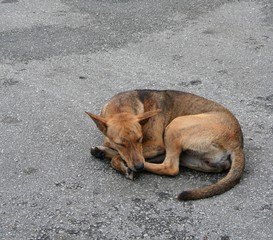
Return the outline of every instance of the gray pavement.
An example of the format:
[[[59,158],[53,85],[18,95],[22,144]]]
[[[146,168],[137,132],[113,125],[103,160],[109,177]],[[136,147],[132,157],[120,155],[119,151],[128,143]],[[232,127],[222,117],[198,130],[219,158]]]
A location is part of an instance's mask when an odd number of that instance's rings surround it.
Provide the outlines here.
[[[273,239],[273,85],[273,2],[269,0],[262,1],[196,0],[190,1],[142,0],[84,0],[0,0],[0,239],[6,240],[97,239],[218,239],[222,240],[235,239]],[[193,202],[180,203],[174,197],[183,190],[207,184],[221,178],[223,174],[208,174],[182,169],[180,176],[172,178],[143,173],[134,181],[129,181],[111,168],[109,162],[98,160],[90,156],[89,148],[102,143],[102,136],[88,117],[83,112],[87,110],[97,114],[106,100],[118,92],[135,88],[172,89],[192,92],[220,102],[233,111],[241,123],[245,138],[246,168],[241,183],[231,190],[217,197]]]

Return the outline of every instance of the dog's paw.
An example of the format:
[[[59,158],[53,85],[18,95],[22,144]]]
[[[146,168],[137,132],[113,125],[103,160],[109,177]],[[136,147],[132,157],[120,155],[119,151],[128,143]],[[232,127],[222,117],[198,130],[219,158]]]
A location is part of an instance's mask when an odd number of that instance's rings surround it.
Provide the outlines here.
[[[125,177],[130,180],[132,180],[132,181],[136,179],[137,175],[138,174],[134,172],[129,168],[127,168],[126,171]]]
[[[93,149],[93,146],[90,150],[91,155],[95,157],[100,159],[104,159],[106,154],[105,155],[105,151],[104,151],[98,147],[94,147]]]

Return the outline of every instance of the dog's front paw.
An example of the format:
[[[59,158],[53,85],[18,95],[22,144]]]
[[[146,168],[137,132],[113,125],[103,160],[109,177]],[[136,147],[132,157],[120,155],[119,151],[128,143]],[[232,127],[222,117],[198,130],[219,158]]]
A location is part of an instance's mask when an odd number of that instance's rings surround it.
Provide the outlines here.
[[[132,181],[136,179],[137,175],[138,174],[134,172],[129,168],[126,169],[125,177],[128,179],[132,180]]]
[[[98,147],[94,147],[93,149],[93,146],[90,150],[91,155],[95,157],[100,159],[104,159],[106,154],[105,151]]]

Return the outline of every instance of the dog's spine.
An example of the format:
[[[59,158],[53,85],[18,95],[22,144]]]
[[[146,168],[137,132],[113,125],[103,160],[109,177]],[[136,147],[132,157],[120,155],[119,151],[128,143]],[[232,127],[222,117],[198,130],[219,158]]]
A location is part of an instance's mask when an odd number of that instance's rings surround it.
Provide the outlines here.
[[[181,192],[177,197],[177,199],[181,201],[196,200],[211,197],[225,192],[232,188],[240,181],[241,177],[243,174],[245,163],[245,159],[244,155],[243,150],[241,147],[237,147],[231,154],[231,160],[232,162],[231,167],[228,173],[225,177],[214,184],[207,186],[191,190]]]

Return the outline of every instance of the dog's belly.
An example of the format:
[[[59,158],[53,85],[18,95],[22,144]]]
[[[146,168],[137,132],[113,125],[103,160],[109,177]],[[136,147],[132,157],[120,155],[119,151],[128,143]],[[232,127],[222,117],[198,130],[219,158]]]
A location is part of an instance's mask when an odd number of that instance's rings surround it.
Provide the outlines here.
[[[206,172],[221,172],[230,168],[231,163],[230,156],[231,155],[226,152],[221,152],[216,154],[218,155],[212,155],[208,153],[199,153],[191,151],[184,151],[180,156],[180,165],[185,167],[199,171]]]

